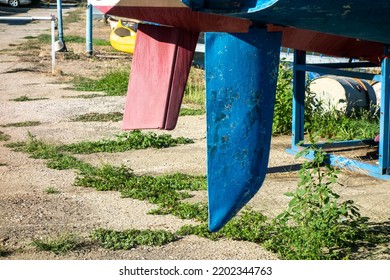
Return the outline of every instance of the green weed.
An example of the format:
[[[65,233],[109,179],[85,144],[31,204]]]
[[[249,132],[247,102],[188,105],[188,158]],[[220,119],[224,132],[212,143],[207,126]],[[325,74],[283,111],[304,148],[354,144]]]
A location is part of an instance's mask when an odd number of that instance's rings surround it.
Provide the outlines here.
[[[25,127],[36,126],[41,125],[41,122],[37,121],[27,121],[23,122],[9,123],[4,125],[0,125],[0,127]]]
[[[202,222],[206,222],[208,218],[208,211],[207,204],[203,203],[197,203],[193,204],[189,203],[176,202],[169,205],[165,205],[156,209],[149,211],[148,214],[157,215],[166,215],[170,214],[180,218],[181,219],[194,219]]]
[[[186,225],[180,228],[177,234],[181,236],[193,234],[202,237],[208,238],[212,240],[217,240],[223,238],[229,238],[235,240],[241,240],[253,242],[258,243],[262,243],[269,238],[270,227],[267,223],[267,218],[260,213],[252,210],[247,207],[241,214],[240,216],[234,218],[225,225],[220,231],[216,232],[210,232],[208,229],[207,224],[195,225]]]
[[[68,145],[64,145],[60,147],[61,150],[79,154],[87,154],[99,152],[106,152],[111,153],[118,152],[122,152],[135,149],[158,148],[158,149],[172,147],[181,144],[188,144],[193,143],[193,140],[181,137],[175,138],[168,134],[157,135],[151,132],[147,133],[144,133],[138,130],[134,130],[133,132],[118,134],[115,140],[107,139],[96,141],[86,141]]]
[[[34,40],[36,40],[38,43],[51,44],[51,35],[49,34],[41,34],[37,36],[26,36],[25,39]],[[78,43],[85,44],[87,38],[83,37],[74,35],[65,35],[63,40],[67,43]],[[100,46],[110,46],[110,42],[108,40],[98,39],[93,39],[93,45]]]
[[[49,98],[31,98],[25,95],[14,99],[10,99],[10,101],[22,102],[31,101],[45,100]]]
[[[29,153],[31,158],[42,159],[47,159],[46,166],[53,169],[63,170],[67,169],[90,170],[94,168],[90,165],[69,155],[63,153],[55,146],[48,144],[36,139],[35,135],[29,134],[29,139],[25,142],[17,142],[6,144],[6,147],[10,148],[14,151],[21,152]]]
[[[71,119],[72,121],[89,122],[116,122],[121,121],[123,117],[123,113],[119,112],[115,112],[111,113],[102,114],[98,113],[90,113],[78,116],[75,117]]]
[[[364,240],[367,227],[367,218],[361,217],[359,210],[352,200],[339,202],[339,196],[333,189],[337,182],[337,175],[339,172],[329,165],[324,163],[327,154],[313,145],[310,149],[314,151],[314,160],[304,162],[299,173],[299,180],[298,187],[294,193],[285,193],[291,199],[287,209],[283,212],[273,221],[274,233],[271,237],[265,244],[266,248],[270,249],[276,252],[286,259],[337,259],[348,258],[352,247],[356,245],[359,241]],[[297,155],[299,156],[309,153],[309,148]]]
[[[206,187],[206,181],[204,176],[193,176],[177,173],[179,174],[156,176],[156,177],[144,175],[140,176],[135,175],[132,171],[124,166],[116,167],[109,165],[102,165],[104,166],[91,170],[81,171],[76,178],[75,185],[94,188],[101,191],[106,191],[115,190],[121,192],[122,197],[126,197],[141,200],[145,200],[151,203],[159,205],[161,209],[159,210],[161,214],[175,214],[171,209],[178,205],[182,199],[191,197],[185,190],[204,190]]]
[[[11,139],[11,136],[7,134],[3,133],[5,132],[0,131],[0,141],[7,141]]]
[[[59,194],[60,192],[53,187],[49,187],[45,189],[45,192],[48,194]]]
[[[127,93],[129,74],[129,70],[116,70],[108,73],[99,79],[93,80],[88,78],[78,77],[73,80],[74,89],[80,91],[86,91],[105,92],[107,96],[122,96]]]
[[[349,116],[341,112],[335,110],[327,111],[316,110],[306,115],[305,122],[305,129],[308,133],[312,134],[316,133],[317,135],[328,139],[340,140],[367,139],[373,138],[378,134],[379,128],[379,115],[376,115],[366,110],[355,111]]]
[[[37,239],[33,240],[32,245],[36,247],[38,249],[42,251],[49,251],[57,255],[60,254],[64,254],[71,251],[78,249],[82,244],[75,235],[66,234],[54,239],[37,240],[39,239]]]
[[[292,124],[292,82],[293,74],[288,64],[281,62],[279,65],[279,73],[276,91],[276,96],[274,113],[273,126],[273,134],[277,135],[280,134],[291,134]]]
[[[90,99],[99,97],[103,97],[106,95],[100,94],[80,94],[82,95],[70,96],[63,96],[63,98],[75,98]]]
[[[367,110],[355,111],[351,115],[347,115],[334,109],[329,111],[324,110],[321,103],[313,93],[307,92],[305,99],[305,132],[311,134],[315,133],[324,138],[338,140],[367,139],[373,138],[378,133],[379,127],[379,116]],[[279,68],[279,73],[277,85],[273,125],[273,135],[286,134],[290,134],[292,129],[292,99],[293,91],[292,84],[293,74],[291,68],[288,64],[281,62]]]
[[[178,239],[174,234],[167,231],[159,230],[154,231],[152,230],[144,230],[132,229],[124,231],[118,231],[103,229],[98,229],[93,231],[91,235],[92,239],[99,242],[100,245],[105,248],[115,250],[121,250],[119,249],[128,250],[134,248],[138,246],[161,246],[172,242]]]
[[[188,104],[192,104],[201,106],[201,108],[205,108],[205,85],[204,70],[194,67],[192,67],[190,71],[186,87],[184,93],[183,99],[183,103]]]
[[[191,116],[200,115],[204,115],[206,112],[204,108],[192,109],[194,108],[181,108],[180,111],[179,115],[182,116]]]
[[[183,219],[193,219],[203,223],[199,225],[183,226],[176,234],[180,236],[192,234],[216,240],[222,238],[249,241],[264,245],[284,259],[341,259],[350,257],[352,249],[363,244],[368,244],[372,246],[381,242],[388,242],[388,237],[385,233],[379,236],[375,230],[368,227],[367,218],[361,217],[358,209],[352,201],[339,202],[339,196],[333,189],[337,182],[338,171],[323,163],[327,155],[315,146],[309,147],[315,151],[315,159],[304,163],[299,173],[300,180],[296,192],[285,194],[291,198],[288,208],[273,220],[268,220],[265,216],[258,212],[246,209],[233,219],[217,233],[209,232],[206,225],[208,213],[206,203],[196,203],[192,204],[182,201],[192,195],[187,191],[198,191],[206,189],[206,178],[202,176],[193,176],[182,174],[155,176],[137,175],[124,166],[117,167],[109,165],[94,167],[65,154],[57,147],[46,144],[30,136],[29,143],[12,143],[7,145],[16,150],[27,152],[33,157],[47,159],[48,163],[58,163],[62,167],[78,169],[75,185],[94,188],[100,191],[119,191],[121,196],[146,201],[159,206],[149,213],[162,215],[171,214]],[[104,247],[114,249],[127,249],[146,244],[165,244],[163,240],[169,240],[173,241],[177,238],[171,233],[156,235],[152,232],[145,233],[137,230],[118,232],[100,229],[91,234]],[[69,159],[69,165],[62,165],[61,157]],[[301,155],[309,151],[305,150]]]

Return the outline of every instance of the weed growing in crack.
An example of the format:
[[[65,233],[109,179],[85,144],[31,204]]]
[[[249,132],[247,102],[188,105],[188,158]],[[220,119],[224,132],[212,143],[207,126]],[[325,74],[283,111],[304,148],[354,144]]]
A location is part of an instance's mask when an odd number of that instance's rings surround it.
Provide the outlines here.
[[[23,96],[21,96],[17,98],[11,99],[10,101],[20,102],[33,101],[43,100],[47,100],[49,98],[31,98],[25,95]]]
[[[134,248],[138,246],[161,246],[172,242],[177,240],[176,235],[170,232],[162,230],[143,230],[133,229],[122,231],[118,231],[103,229],[96,229],[91,234],[91,238],[99,243],[103,247],[108,249],[117,250],[123,249],[128,250]]]
[[[41,122],[37,121],[27,121],[23,122],[9,123],[4,125],[0,125],[0,127],[28,127],[41,125]]]

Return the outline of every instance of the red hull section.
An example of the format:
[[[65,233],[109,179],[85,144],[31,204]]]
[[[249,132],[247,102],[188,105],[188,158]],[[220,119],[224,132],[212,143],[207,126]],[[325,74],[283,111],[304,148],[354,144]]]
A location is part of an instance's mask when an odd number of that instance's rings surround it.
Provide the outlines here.
[[[199,33],[185,31],[175,28],[151,25],[139,25],[136,44],[133,59],[130,80],[123,121],[123,129],[142,129],[155,128],[171,130],[175,128],[179,113],[181,103],[192,61]]]
[[[109,7],[101,7],[97,6],[102,12],[118,16],[153,22],[176,27],[184,30],[188,30],[198,32],[206,31],[211,32],[246,33],[252,23],[250,20],[212,14],[207,14],[200,12],[195,12],[187,8],[126,7],[121,6]],[[283,31],[282,46],[301,50],[312,51],[328,55],[341,57],[360,58],[369,60],[376,63],[380,63],[384,45],[381,43],[361,40],[340,36],[289,27],[272,26],[267,29],[270,31]]]
[[[332,56],[354,58],[362,58],[373,62],[379,65],[382,59],[384,47],[382,43],[372,42],[334,35],[299,29],[286,27],[270,26],[268,28],[269,31],[282,31],[282,46],[285,47],[300,50],[311,51]]]
[[[137,19],[139,20],[153,22],[165,25],[172,26],[185,30],[200,32],[204,31],[213,32],[229,32],[244,33],[248,32],[249,26],[253,23],[249,20],[229,17],[225,16],[195,12],[187,8],[160,8],[150,7],[146,8],[142,7],[132,7],[116,6],[112,7],[102,6],[97,6],[95,7],[104,13],[122,17]]]

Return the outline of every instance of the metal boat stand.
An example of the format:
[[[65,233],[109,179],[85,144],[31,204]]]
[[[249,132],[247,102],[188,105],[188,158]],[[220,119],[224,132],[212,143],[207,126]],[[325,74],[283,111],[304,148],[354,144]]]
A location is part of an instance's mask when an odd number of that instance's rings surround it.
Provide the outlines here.
[[[296,154],[304,148],[310,146],[307,144],[301,144],[304,139],[304,104],[306,88],[306,72],[312,72],[371,80],[381,81],[382,85],[381,92],[380,115],[380,137],[378,153],[378,164],[371,164],[350,158],[328,153],[326,160],[331,165],[338,167],[365,174],[379,179],[390,180],[390,87],[390,71],[389,48],[387,45],[384,50],[384,57],[382,61],[380,75],[344,70],[345,68],[350,69],[368,67],[378,67],[377,65],[367,62],[333,63],[306,64],[306,52],[294,50],[293,75],[293,101],[292,124],[292,147],[286,151],[291,154]],[[320,143],[316,146],[327,148],[340,148],[374,144],[373,139],[361,140],[341,141],[329,143]],[[314,159],[314,153],[312,150],[305,158]]]

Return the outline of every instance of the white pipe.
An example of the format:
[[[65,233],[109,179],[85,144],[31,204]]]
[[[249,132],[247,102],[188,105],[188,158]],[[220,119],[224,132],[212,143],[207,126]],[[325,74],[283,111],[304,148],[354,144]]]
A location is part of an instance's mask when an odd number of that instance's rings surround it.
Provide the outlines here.
[[[32,16],[26,17],[4,16],[0,16],[0,21],[4,20],[11,21],[26,21],[45,20],[50,20],[51,22],[51,31],[52,51],[52,74],[56,73],[55,72],[56,65],[55,50],[55,22],[56,18],[53,14],[49,17],[30,17]]]
[[[23,17],[7,16],[0,16],[0,21],[3,20],[11,20],[19,21],[24,20],[28,21],[41,20],[52,20],[52,17],[30,17],[32,16],[27,17]]]
[[[55,54],[56,54],[55,47],[55,16],[52,16],[51,25],[51,32],[52,50],[52,74],[55,74],[56,63],[56,59]]]

